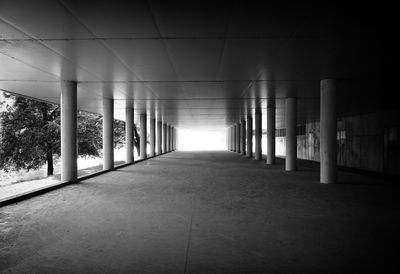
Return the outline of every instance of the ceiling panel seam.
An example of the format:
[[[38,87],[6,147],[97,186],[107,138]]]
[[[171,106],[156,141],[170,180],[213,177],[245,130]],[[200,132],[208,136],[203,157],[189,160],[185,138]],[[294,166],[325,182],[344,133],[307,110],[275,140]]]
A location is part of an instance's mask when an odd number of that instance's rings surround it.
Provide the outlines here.
[[[3,18],[0,18],[0,20],[1,20],[15,29],[21,33],[31,38],[38,43],[49,50],[55,53],[64,59],[72,64],[74,64],[77,68],[81,69],[89,74],[90,74],[96,78],[101,79],[101,78],[79,65],[71,59],[60,53],[56,50],[52,48],[45,43],[40,40],[29,34],[25,31],[18,27],[14,24]],[[37,68],[32,65],[25,63],[17,58],[13,58],[19,61],[34,68]],[[66,79],[61,79],[61,77],[56,75],[56,77],[60,79],[60,80],[64,80]],[[50,74],[52,73],[46,72]],[[41,71],[43,70],[38,69]]]
[[[60,77],[56,75],[47,71],[45,71],[40,68],[26,62],[25,62],[22,60],[8,54],[1,51],[0,52],[2,55],[19,62],[27,66],[42,72],[48,74],[57,78],[59,78]],[[19,80],[13,80],[16,82]],[[2,80],[0,81],[5,81],[3,80]],[[37,81],[35,82],[40,82],[38,81]]]
[[[277,50],[272,56],[271,58],[272,60],[277,58],[277,57],[283,48],[292,40],[293,40],[296,34],[297,33],[311,20],[313,16],[311,15],[304,19],[304,20],[292,33],[281,45]],[[252,82],[243,92],[241,96],[245,96],[249,91],[251,86],[253,85],[254,81],[252,81]],[[264,70],[261,68],[256,78],[260,78],[262,74],[262,70]],[[271,63],[273,68],[275,67],[274,62],[273,60]]]
[[[222,60],[226,51],[227,43],[227,38],[230,32],[231,21],[232,19],[234,6],[234,2],[232,1],[230,1],[229,12],[228,21],[227,19],[225,33],[225,38],[223,44],[223,45],[220,56],[219,57],[217,71],[216,79],[220,79],[221,70]],[[214,93],[216,89],[216,86],[214,86]]]
[[[100,44],[108,50],[120,63],[138,79],[141,79],[119,56],[107,43],[101,40],[98,40]],[[96,38],[97,36],[78,16],[61,0],[56,1],[80,24],[92,35]],[[154,97],[158,97],[150,87],[147,87],[149,91],[153,94]],[[128,95],[129,91],[123,91],[122,89],[118,88],[116,88],[126,95]]]
[[[165,40],[162,39],[161,41],[165,52],[170,64],[176,77],[178,79],[180,78],[175,67],[173,63],[167,46]],[[154,14],[150,3],[149,0],[146,1],[146,2],[151,18],[152,19],[156,30],[160,37],[162,37],[162,34],[160,30],[156,19]],[[179,85],[182,92],[185,96],[187,95],[186,92],[181,85]]]

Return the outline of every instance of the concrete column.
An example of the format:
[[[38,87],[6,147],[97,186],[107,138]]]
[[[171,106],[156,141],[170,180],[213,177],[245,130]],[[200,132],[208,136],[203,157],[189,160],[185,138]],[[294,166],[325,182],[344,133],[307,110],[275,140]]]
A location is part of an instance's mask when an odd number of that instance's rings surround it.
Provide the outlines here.
[[[125,113],[125,121],[126,141],[126,163],[134,163],[133,146],[133,141],[134,143],[133,134],[133,123],[134,125],[133,109],[131,108],[126,108]]]
[[[167,152],[167,126],[164,122],[163,126],[162,139],[163,139],[162,144],[163,142],[162,152],[165,153]]]
[[[237,126],[235,125],[233,125],[233,130],[232,134],[233,138],[232,137],[233,141],[233,152],[236,152],[237,151],[236,142],[237,142],[236,138],[237,138],[236,134]]]
[[[174,126],[174,151],[178,150],[177,149],[177,130]]]
[[[234,153],[235,149],[235,126],[233,126],[235,125],[231,126],[231,149]]]
[[[170,152],[170,125],[167,125],[166,138],[166,151],[169,152]]]
[[[172,127],[170,124],[169,129],[169,151],[172,151]]]
[[[157,155],[161,155],[162,153],[162,123],[161,121],[157,121]]]
[[[237,123],[236,128],[236,152],[239,153],[241,152],[240,147],[240,130],[241,128],[240,123]]]
[[[242,155],[246,155],[246,120],[242,120],[241,127],[241,153]]]
[[[155,122],[155,118],[151,118],[150,121],[150,157],[151,157],[155,156],[155,152],[156,136]]]
[[[286,147],[285,170],[287,171],[295,171],[297,167],[296,168],[297,158],[297,98],[286,98],[285,103],[285,114],[286,136]]]
[[[255,160],[261,160],[262,158],[262,115],[260,110],[256,110],[255,117],[255,156],[254,154]]]
[[[171,125],[170,132],[170,151],[171,151],[175,150],[173,149],[173,145],[174,133],[173,135],[174,131],[174,127],[172,126]]]
[[[226,147],[229,152],[230,150],[230,128],[228,127],[226,131]]]
[[[231,127],[233,126],[229,127],[229,150],[232,151],[233,151],[233,137],[232,130],[233,132],[233,127]]]
[[[321,81],[320,89],[320,183],[336,183],[337,179],[337,124],[336,101],[336,79],[325,79]]]
[[[253,124],[253,120],[251,115],[248,115],[247,118],[247,122],[246,139],[247,143],[246,152],[246,156],[248,157],[252,157],[253,153],[253,130],[252,128]]]
[[[140,159],[146,159],[147,157],[147,114],[145,113],[141,114],[140,115]]]
[[[275,102],[268,102],[267,109],[267,164],[275,164]]]
[[[177,150],[178,138],[177,132],[177,128],[174,128],[174,150]]]
[[[232,151],[232,145],[231,147],[232,138],[232,134],[231,127],[228,127],[228,134],[227,132],[228,136],[228,150],[231,151]]]
[[[114,168],[114,158],[113,139],[113,135],[114,129],[113,125],[114,115],[114,103],[113,99],[103,99],[103,170],[109,170]]]
[[[232,127],[229,127],[228,133],[229,135],[229,141],[228,148],[229,146],[229,151],[232,151]]]
[[[230,129],[230,150],[233,151],[234,151],[234,126],[231,126]]]
[[[77,83],[68,81],[61,81],[61,182],[77,182]]]
[[[171,137],[170,142],[171,140],[171,146],[170,144],[171,151],[174,151],[174,128],[175,127],[171,126]]]
[[[170,128],[170,150],[172,153],[173,149],[173,141],[174,137],[173,132],[174,134],[174,129],[172,125]]]

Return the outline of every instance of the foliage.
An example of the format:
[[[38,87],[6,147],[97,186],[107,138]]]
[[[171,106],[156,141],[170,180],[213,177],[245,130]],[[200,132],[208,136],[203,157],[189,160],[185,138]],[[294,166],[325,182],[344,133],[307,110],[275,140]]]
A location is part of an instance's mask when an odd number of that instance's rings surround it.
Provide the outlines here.
[[[36,101],[31,99],[9,95],[4,95],[6,100],[0,107],[0,121],[1,125],[0,136],[0,168],[6,170],[25,170],[38,169],[47,162],[48,168],[48,175],[53,175],[53,158],[59,158],[61,149],[60,138],[60,108],[58,105]],[[102,141],[102,118],[100,115],[79,111],[77,114],[78,127],[77,125],[78,156],[91,157],[101,157]],[[125,141],[125,122],[114,119],[114,148],[121,148]],[[139,137],[135,130],[135,147],[138,147],[138,143]]]
[[[94,157],[99,157],[101,156],[100,152],[102,148],[102,116],[82,111],[78,111],[77,118],[77,129],[78,151],[78,155],[85,157],[91,156]]]
[[[60,156],[60,112],[58,106],[20,97],[15,97],[12,103],[8,104],[5,111],[0,113],[0,118],[2,121],[2,125],[0,149],[0,168],[7,170],[11,169],[18,170],[25,169],[28,171],[32,169],[37,169],[47,162],[52,161],[52,155]],[[52,166],[48,171],[52,172]]]

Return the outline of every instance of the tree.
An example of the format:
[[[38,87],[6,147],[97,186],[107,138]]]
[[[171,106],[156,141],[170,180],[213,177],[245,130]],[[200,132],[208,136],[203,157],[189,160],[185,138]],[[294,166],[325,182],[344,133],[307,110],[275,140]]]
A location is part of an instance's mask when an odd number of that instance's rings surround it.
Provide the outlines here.
[[[47,174],[52,175],[54,170],[53,165],[53,155],[60,156],[60,114],[58,106],[20,97],[15,97],[12,103],[4,107],[7,109],[0,114],[0,118],[2,121],[2,127],[0,149],[0,168],[7,170],[11,169],[18,170],[25,169],[28,171],[32,169],[37,169],[47,162],[48,164]]]
[[[3,111],[0,114],[0,119],[2,127],[0,134],[0,168],[7,170],[24,170],[38,169],[47,162],[47,176],[53,175],[54,170],[53,159],[59,158],[60,154],[60,108],[58,105],[41,102],[31,99],[9,95],[6,95],[7,103],[2,107]],[[77,127],[78,155],[86,157],[91,156],[97,157],[101,156],[102,142],[102,118],[100,115],[79,111],[77,115],[78,126]],[[114,120],[114,147],[119,148],[123,145],[125,138],[125,126],[123,121]],[[135,139],[135,147],[139,146]]]

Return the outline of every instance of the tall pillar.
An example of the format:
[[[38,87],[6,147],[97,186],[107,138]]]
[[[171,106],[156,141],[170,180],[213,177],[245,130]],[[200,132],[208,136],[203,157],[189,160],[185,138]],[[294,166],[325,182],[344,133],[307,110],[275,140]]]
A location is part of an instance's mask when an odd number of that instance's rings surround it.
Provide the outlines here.
[[[114,161],[113,138],[113,133],[114,129],[113,127],[114,113],[113,115],[114,109],[114,103],[113,99],[103,99],[103,170],[109,170],[114,168]]]
[[[336,79],[325,79],[321,81],[320,89],[320,183],[336,183],[337,179],[337,124],[336,101]]]
[[[163,125],[162,138],[163,139],[162,144],[163,142],[162,152],[165,153],[167,152],[167,124],[164,123]]]
[[[237,126],[235,125],[233,125],[233,134],[232,132],[233,136],[233,151],[236,152],[237,152],[237,148],[236,144],[237,140],[237,134],[236,136]]]
[[[174,139],[173,134],[173,126],[170,126],[170,150],[172,153],[173,149],[173,137]]]
[[[231,127],[231,151],[233,151],[234,153],[235,149],[235,127],[233,124]]]
[[[228,130],[229,140],[228,138],[229,142],[228,145],[229,151],[232,151],[232,127],[229,127]]]
[[[248,115],[247,118],[247,122],[246,139],[247,143],[246,154],[247,157],[252,157],[253,153],[253,130],[252,128],[253,124],[253,120],[251,115]]]
[[[174,151],[177,150],[177,130],[174,126],[174,142],[173,147],[174,145]]]
[[[170,124],[169,129],[169,151],[172,152],[172,130],[173,128]]]
[[[133,123],[134,125],[133,109],[131,108],[126,108],[125,113],[125,118],[126,142],[126,163],[132,163],[134,162],[133,149],[133,141],[134,143],[133,136]]]
[[[156,137],[155,122],[155,118],[151,118],[150,121],[150,157],[156,156],[155,155],[155,151]]]
[[[255,154],[254,156],[256,160],[261,160],[262,158],[262,115],[260,110],[256,110],[255,117]]]
[[[172,153],[173,149],[173,126],[170,126],[170,150]]]
[[[229,135],[230,133],[230,151],[234,151],[233,145],[234,143],[234,136],[233,132],[234,128],[232,125],[230,128]]]
[[[226,131],[226,147],[229,152],[230,150],[230,128],[228,127]]]
[[[147,157],[147,114],[145,113],[141,114],[140,115],[140,159],[146,159]]]
[[[295,171],[297,167],[296,168],[297,158],[297,98],[285,98],[285,114],[286,136],[286,147],[285,170],[287,171]]]
[[[242,155],[246,155],[246,120],[243,119],[241,125],[241,137],[240,135],[241,141],[241,153]]]
[[[166,138],[166,151],[169,152],[170,152],[170,125],[167,125]]]
[[[240,132],[241,130],[240,123],[237,123],[236,128],[236,152],[239,153],[241,152],[240,147]]]
[[[162,153],[162,123],[161,121],[157,121],[157,155],[161,155]]]
[[[171,141],[172,145],[172,151],[175,151],[175,127],[172,127],[172,133],[171,131],[172,135]]]
[[[77,83],[68,81],[61,81],[61,182],[77,182]]]
[[[272,101],[267,103],[267,109],[267,164],[275,164],[275,110],[275,103],[276,102]]]
[[[174,128],[174,150],[177,150],[178,138],[177,132],[177,128]]]

